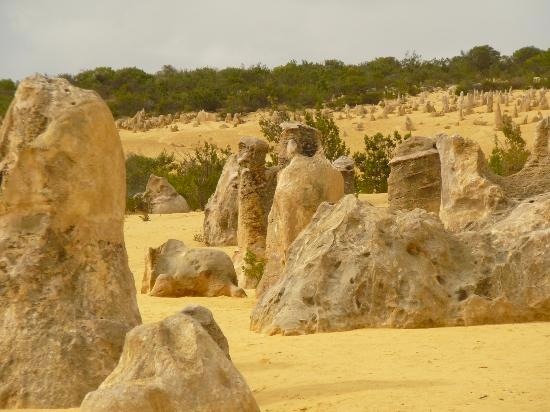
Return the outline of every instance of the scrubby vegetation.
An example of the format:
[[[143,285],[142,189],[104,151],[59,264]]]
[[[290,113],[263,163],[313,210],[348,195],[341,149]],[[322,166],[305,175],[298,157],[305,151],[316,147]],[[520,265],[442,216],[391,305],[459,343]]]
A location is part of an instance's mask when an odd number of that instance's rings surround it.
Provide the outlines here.
[[[138,68],[124,68],[116,70],[109,67],[100,67],[73,75],[68,74],[62,75],[79,87],[96,90],[106,101],[116,117],[132,115],[142,108],[154,114],[163,114],[181,111],[205,110],[223,112],[247,112],[262,108],[279,106],[290,109],[318,107],[325,103],[335,107],[358,104],[376,103],[384,96],[391,97],[399,93],[415,94],[423,87],[445,86],[458,83],[458,91],[475,87],[483,89],[521,88],[530,87],[535,76],[541,78],[540,86],[550,87],[550,49],[544,50],[531,46],[518,49],[509,57],[486,45],[474,47],[456,57],[426,60],[413,53],[400,60],[393,57],[381,57],[359,64],[346,64],[337,60],[327,60],[322,63],[292,61],[284,65],[272,68],[261,65],[241,68],[178,70],[168,64],[155,74],[149,74]],[[0,82],[0,116],[4,113],[6,106],[14,91],[13,82],[6,80]]]
[[[341,156],[350,154],[350,150],[345,143],[339,136],[339,130],[332,117],[322,115],[321,111],[317,111],[314,115],[308,112],[305,115],[305,123],[309,126],[313,127],[320,131],[320,137],[325,156],[332,162]]]
[[[176,190],[180,194],[186,199],[191,209],[203,209],[215,189],[225,163],[231,153],[229,148],[220,148],[214,144],[205,142],[192,152],[186,155],[181,159],[176,159],[175,155],[164,152],[155,158],[151,158],[134,154],[127,157],[126,164],[127,194],[127,209],[132,212],[143,208],[142,205],[137,204],[134,195],[144,191],[150,174],[165,177]]]
[[[263,276],[265,268],[266,260],[257,256],[255,253],[247,249],[245,254],[243,258],[243,264],[241,268],[246,277],[254,278],[259,280]]]
[[[304,123],[319,130],[321,143],[325,155],[331,162],[343,155],[349,155],[350,150],[345,143],[339,136],[339,129],[331,116],[324,115],[318,110],[313,114],[306,112],[304,118]],[[287,112],[278,112],[278,119],[261,118],[259,121],[260,128],[263,135],[270,144],[270,155],[271,159],[268,159],[267,165],[270,166],[277,163],[277,155],[275,151],[276,146],[280,139],[282,131],[281,122],[290,120]]]
[[[489,166],[494,173],[503,176],[507,176],[520,171],[526,162],[530,153],[526,148],[526,142],[522,137],[520,127],[513,122],[510,116],[503,115],[503,125],[502,129],[504,136],[504,140],[502,144],[495,135],[495,146],[492,151],[489,161]]]
[[[3,116],[5,112],[6,112],[15,92],[16,88],[16,84],[11,80],[5,79],[0,81],[0,116]]]
[[[402,137],[396,130],[395,133],[384,136],[381,132],[372,136],[364,135],[364,151],[354,153],[353,157],[356,164],[357,169],[355,186],[357,191],[363,193],[382,193],[387,192],[388,184],[388,179],[390,172],[390,167],[389,163],[392,157],[394,149],[404,140],[410,137],[410,133]]]

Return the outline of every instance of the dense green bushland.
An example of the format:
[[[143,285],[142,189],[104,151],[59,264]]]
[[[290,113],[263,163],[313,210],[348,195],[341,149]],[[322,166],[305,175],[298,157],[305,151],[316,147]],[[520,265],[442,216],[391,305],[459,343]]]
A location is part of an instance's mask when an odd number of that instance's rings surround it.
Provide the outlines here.
[[[426,60],[413,53],[400,60],[393,57],[381,57],[359,64],[346,64],[337,60],[327,60],[323,63],[301,62],[294,61],[271,69],[261,65],[240,68],[180,70],[168,65],[155,74],[149,74],[137,68],[125,68],[117,70],[107,67],[100,67],[73,75],[65,74],[66,78],[79,87],[96,90],[107,102],[115,117],[128,116],[143,108],[155,114],[164,114],[179,111],[203,110],[225,112],[246,112],[268,107],[279,107],[291,109],[310,107],[318,107],[324,103],[337,107],[349,104],[377,103],[383,96],[391,97],[398,93],[416,94],[421,88],[457,84],[460,90],[475,87],[484,89],[513,87],[522,88],[532,86],[533,77],[542,77],[539,86],[550,87],[550,49],[544,50],[529,46],[517,50],[510,56],[505,56],[488,45],[474,47],[456,57]],[[13,81],[0,81],[0,116],[5,112],[6,104],[13,94]]]

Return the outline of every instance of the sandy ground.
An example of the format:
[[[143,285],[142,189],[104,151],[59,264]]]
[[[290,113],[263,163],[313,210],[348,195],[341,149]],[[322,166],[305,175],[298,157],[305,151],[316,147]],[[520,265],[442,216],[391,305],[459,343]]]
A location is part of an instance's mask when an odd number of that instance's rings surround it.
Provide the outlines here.
[[[120,135],[126,153],[135,153],[153,157],[163,150],[181,156],[203,141],[214,143],[222,147],[230,146],[232,151],[236,153],[239,139],[243,136],[262,137],[258,121],[264,113],[257,112],[246,116],[246,122],[236,127],[220,129],[221,122],[205,122],[194,128],[192,124],[178,123],[179,132],[172,132],[167,128],[134,133],[126,130],[120,130]],[[462,121],[458,123],[458,112],[449,113],[441,117],[433,117],[429,114],[416,111],[409,115],[416,129],[413,135],[434,136],[439,133],[458,134],[470,138],[479,143],[483,151],[488,155],[494,146],[494,136],[503,137],[502,132],[494,131],[494,113],[486,113],[486,107],[476,107],[474,114],[469,115]],[[338,120],[338,114],[334,114],[335,121],[340,130],[340,135],[353,152],[363,150],[363,138],[365,134],[372,135],[378,132],[389,134],[396,130],[403,134],[405,116],[389,115],[387,119],[368,120],[369,114],[364,118],[355,116],[351,119]],[[520,113],[514,121],[521,124],[526,114],[530,123],[521,126],[522,135],[530,148],[533,143],[536,123],[530,122],[539,110],[533,110],[526,113]],[[429,96],[428,100],[435,104],[437,110],[441,108],[441,92]],[[513,110],[512,103],[508,106],[501,104],[502,112],[511,115]],[[475,119],[487,121],[487,126],[473,125]],[[358,131],[356,123],[363,123],[364,131]],[[550,116],[550,110],[542,111],[543,116]],[[517,91],[515,95],[520,96],[522,92]],[[375,116],[381,113],[380,108]]]
[[[158,298],[138,294],[139,307],[145,323],[156,321],[176,312],[191,303],[198,303],[211,309],[229,341],[232,359],[251,387],[262,411],[549,411],[550,400],[550,323],[543,323],[409,330],[368,329],[294,337],[266,336],[248,331],[249,316],[254,304],[253,291],[248,298]],[[144,266],[144,254],[147,247],[157,246],[171,237],[182,240],[189,246],[202,246],[192,238],[201,231],[203,213],[195,212],[187,214],[151,215],[150,222],[144,222],[136,215],[126,217],[125,230],[130,266],[135,276],[136,286],[140,284]],[[384,206],[386,201],[384,194],[361,197],[378,206]],[[235,248],[221,248],[230,254]]]

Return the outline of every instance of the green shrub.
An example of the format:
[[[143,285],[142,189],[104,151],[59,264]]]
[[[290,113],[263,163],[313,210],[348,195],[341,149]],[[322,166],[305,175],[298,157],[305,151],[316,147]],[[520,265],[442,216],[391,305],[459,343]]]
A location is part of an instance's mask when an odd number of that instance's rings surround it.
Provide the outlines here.
[[[504,135],[504,141],[502,145],[496,135],[495,138],[495,146],[492,151],[489,161],[489,167],[494,173],[503,176],[507,176],[516,173],[522,169],[530,153],[526,148],[526,143],[522,137],[520,127],[514,123],[510,116],[503,115],[503,126],[502,130]]]
[[[353,157],[355,161],[358,172],[356,175],[356,191],[364,193],[382,193],[387,192],[387,182],[390,171],[389,161],[391,160],[395,147],[410,136],[410,133],[402,136],[396,131],[391,135],[384,136],[381,132],[371,136],[365,135],[364,140],[364,151],[354,153]]]
[[[317,110],[314,115],[310,113],[305,113],[305,124],[319,130],[321,142],[326,158],[332,161],[343,155],[349,155],[350,150],[339,136],[339,129],[332,118],[322,114],[320,110]],[[270,144],[270,152],[271,160],[267,165],[276,164],[277,160],[276,154],[274,150],[280,139],[282,128],[279,123],[274,122],[270,119],[263,118],[259,121],[261,132]],[[282,117],[283,122],[289,120],[288,113],[283,112]]]
[[[251,251],[247,249],[243,259],[243,264],[241,267],[245,276],[257,279],[261,279],[263,275],[266,263],[265,259],[259,258],[256,254]]]
[[[313,127],[320,131],[321,142],[325,155],[330,161],[334,161],[339,157],[345,155],[349,155],[350,150],[339,136],[339,129],[331,117],[323,115],[320,111],[316,111],[315,115],[306,112],[305,117],[305,123],[309,126]]]
[[[259,121],[260,129],[263,135],[269,143],[269,152],[270,158],[267,162],[267,166],[271,166],[276,165],[278,161],[276,151],[276,147],[279,142],[282,131],[281,123],[273,121],[269,118],[262,117]],[[288,121],[290,120],[288,113],[285,111],[281,111],[283,112],[279,112],[281,122]]]
[[[127,197],[127,211],[132,212],[144,209],[140,201],[133,196],[136,194],[145,191],[146,185],[150,175],[154,174],[158,176],[165,177],[175,190],[185,198],[192,209],[203,209],[209,198],[215,190],[226,160],[231,153],[229,147],[223,149],[206,141],[192,152],[185,155],[182,160],[176,160],[174,154],[161,153],[155,159],[135,154],[128,156],[126,163]]]

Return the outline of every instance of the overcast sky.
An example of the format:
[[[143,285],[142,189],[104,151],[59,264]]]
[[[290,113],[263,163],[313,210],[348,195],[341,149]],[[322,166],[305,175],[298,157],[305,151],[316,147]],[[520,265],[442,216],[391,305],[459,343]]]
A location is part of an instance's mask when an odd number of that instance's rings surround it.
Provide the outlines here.
[[[316,61],[339,59],[347,63],[357,63],[380,56],[403,57],[407,51],[414,51],[427,58],[453,56],[476,45],[489,44],[506,55],[521,46],[532,45],[546,49],[550,47],[550,0],[232,0],[150,0],[0,0],[0,78],[19,79],[35,72],[51,74],[72,73],[99,66],[123,67],[136,66],[153,73],[166,64],[181,68],[241,66],[261,63],[271,66],[282,64],[292,59]]]

